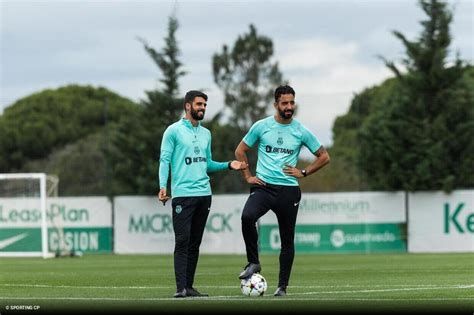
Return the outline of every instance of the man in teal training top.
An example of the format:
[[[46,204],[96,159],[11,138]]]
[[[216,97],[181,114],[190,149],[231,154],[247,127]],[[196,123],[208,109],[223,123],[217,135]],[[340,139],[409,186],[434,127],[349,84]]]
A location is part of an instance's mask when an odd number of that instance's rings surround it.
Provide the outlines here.
[[[185,117],[169,126],[164,133],[161,146],[159,173],[159,189],[158,198],[163,204],[170,198],[167,194],[167,184],[171,165],[172,218],[175,237],[174,266],[177,290],[174,298],[208,296],[192,288],[199,255],[199,250],[211,205],[211,190],[208,173],[227,169],[240,170],[247,168],[246,162],[240,162],[235,160],[227,162],[216,162],[212,160],[211,147],[211,134],[209,130],[201,126],[200,122],[204,117],[208,96],[200,91],[193,90],[186,93],[184,103]]]
[[[254,144],[258,143],[258,157],[255,177],[248,168],[242,171],[245,181],[251,185],[250,194],[243,210],[241,218],[243,235],[246,249],[248,263],[238,277],[244,279],[261,270],[258,253],[258,235],[256,227],[256,221],[271,209],[276,215],[278,221],[281,244],[281,249],[279,259],[280,266],[278,287],[274,296],[284,296],[288,285],[294,257],[294,237],[296,220],[301,194],[297,179],[305,177],[319,170],[329,162],[329,154],[309,130],[293,117],[295,106],[295,91],[289,85],[278,87],[275,91],[275,114],[253,124],[236,149],[235,155],[238,160],[248,162],[246,153]],[[296,169],[300,149],[304,144],[315,156],[315,160],[304,169]]]

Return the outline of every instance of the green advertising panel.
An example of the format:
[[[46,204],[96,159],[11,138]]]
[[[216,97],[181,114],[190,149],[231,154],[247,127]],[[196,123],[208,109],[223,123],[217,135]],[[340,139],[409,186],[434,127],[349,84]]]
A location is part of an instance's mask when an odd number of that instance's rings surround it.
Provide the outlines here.
[[[353,224],[297,225],[295,231],[295,250],[298,252],[317,253],[358,252],[406,252],[406,229],[405,224],[399,223],[385,223],[383,224]],[[278,225],[274,224],[261,224],[259,228],[260,251],[263,253],[278,253],[280,250],[280,239]]]
[[[80,251],[86,253],[108,253],[112,251],[112,228],[108,227],[78,227],[74,228],[70,227],[61,230],[61,234],[57,229],[48,229],[48,242],[49,250],[55,253],[59,248],[60,240],[63,239],[67,250]],[[41,252],[41,228],[0,228],[0,252],[27,252],[36,251]]]

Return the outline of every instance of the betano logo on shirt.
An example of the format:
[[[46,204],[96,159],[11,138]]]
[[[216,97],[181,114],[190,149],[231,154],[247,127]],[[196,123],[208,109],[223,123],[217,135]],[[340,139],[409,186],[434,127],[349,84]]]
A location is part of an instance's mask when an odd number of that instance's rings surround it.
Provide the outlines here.
[[[269,145],[267,145],[266,148],[266,153],[281,153],[285,154],[290,155],[294,153],[294,150],[293,150],[286,148],[273,147]]]
[[[193,157],[195,158],[189,157],[185,157],[185,164],[188,165],[192,164],[193,163],[203,162],[207,162],[207,158],[205,157]]]

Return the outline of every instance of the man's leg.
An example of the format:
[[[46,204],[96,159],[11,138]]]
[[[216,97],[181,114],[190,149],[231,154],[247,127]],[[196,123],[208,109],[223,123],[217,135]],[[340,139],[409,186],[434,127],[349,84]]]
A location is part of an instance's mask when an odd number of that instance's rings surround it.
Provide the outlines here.
[[[298,186],[288,186],[281,189],[279,196],[278,207],[274,210],[278,219],[281,244],[281,250],[279,258],[280,267],[278,287],[286,289],[288,285],[295,254],[294,245],[295,226],[299,204],[301,197],[301,192]]]
[[[242,232],[246,248],[247,259],[249,264],[245,268],[243,272],[239,276],[240,279],[246,278],[254,272],[258,272],[261,270],[258,253],[258,233],[256,223],[261,216],[268,212],[272,205],[272,201],[276,195],[274,191],[266,187],[260,186],[252,186],[249,197],[244,207],[241,218],[242,226]]]
[[[175,237],[174,262],[174,266],[177,290],[178,291],[185,289],[187,281],[187,269],[188,251],[191,229],[191,224],[194,211],[195,211],[192,197],[177,197],[172,199],[172,207],[173,211],[172,215],[173,221],[173,226]]]
[[[242,232],[246,248],[247,258],[248,262],[257,264],[259,263],[258,250],[258,235],[256,223],[260,217],[267,213],[271,206],[271,196],[265,187],[258,186],[253,186],[251,189],[250,195],[245,205],[241,216],[242,228]]]
[[[210,211],[211,203],[211,196],[195,197],[197,201],[196,208],[192,219],[191,228],[191,233],[188,248],[187,273],[187,280],[186,288],[192,288],[193,286],[194,278],[199,256],[199,250],[208,216]]]

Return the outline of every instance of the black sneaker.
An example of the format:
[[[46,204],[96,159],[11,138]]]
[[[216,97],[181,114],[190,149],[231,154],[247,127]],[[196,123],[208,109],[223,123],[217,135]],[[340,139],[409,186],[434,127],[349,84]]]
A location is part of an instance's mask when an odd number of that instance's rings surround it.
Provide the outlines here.
[[[172,296],[175,298],[183,298],[187,296],[187,292],[186,289],[178,289],[174,295]]]
[[[195,289],[191,287],[192,288],[186,288],[186,296],[191,297],[206,297],[210,295],[203,293],[201,293]]]
[[[278,287],[274,294],[274,296],[286,296],[286,287]]]
[[[260,264],[250,263],[248,263],[244,268],[244,270],[240,273],[239,278],[240,279],[244,279],[249,278],[252,274],[261,272],[261,268]]]

